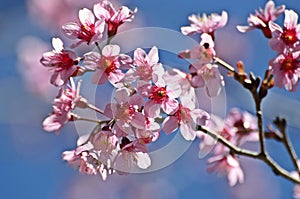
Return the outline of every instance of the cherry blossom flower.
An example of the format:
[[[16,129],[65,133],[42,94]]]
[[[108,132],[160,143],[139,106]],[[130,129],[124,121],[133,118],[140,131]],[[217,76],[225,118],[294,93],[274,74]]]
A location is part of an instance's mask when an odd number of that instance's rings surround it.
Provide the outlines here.
[[[67,23],[62,26],[62,29],[66,35],[67,36],[72,39],[76,38],[81,40],[77,43],[72,45],[73,48],[84,42],[86,42],[88,45],[93,43],[96,42],[102,38],[105,25],[105,24],[104,20],[97,20],[95,23],[95,18],[91,10],[87,9],[88,8],[84,8],[80,10],[79,11],[79,22],[71,22]]]
[[[270,23],[270,28],[272,32],[272,38],[270,39],[269,44],[272,49],[277,51],[278,53],[282,53],[287,47],[288,51],[291,47],[292,50],[298,46],[299,45],[300,33],[300,24],[298,24],[298,15],[292,10],[285,10],[285,14],[284,25],[283,30],[278,24],[271,22]]]
[[[271,72],[274,76],[274,80],[275,86],[279,87],[280,88],[284,87],[289,91],[295,92],[297,90],[299,77],[300,77],[300,51],[295,51],[297,52],[290,52],[282,54],[281,54],[275,58],[271,59],[269,62],[269,68]]]
[[[142,169],[146,169],[151,165],[151,161],[150,156],[146,153],[146,149],[145,145],[141,143],[137,140],[131,141],[126,137],[123,137],[121,141],[120,146],[121,150],[120,150],[115,158],[115,164],[113,165],[116,170],[120,173],[126,173],[130,172],[133,167],[133,165],[135,165]]]
[[[217,155],[219,156],[215,156],[208,159],[208,163],[211,164],[212,164],[208,169],[207,168],[208,172],[216,171],[219,175],[223,175],[226,174],[230,186],[234,186],[235,185],[239,182],[239,183],[243,183],[244,181],[244,173],[240,166],[240,165],[236,157],[232,155],[222,156],[224,155]]]
[[[223,131],[225,131],[226,132],[220,134],[226,134],[230,136],[231,134],[232,138],[226,138],[230,141],[236,145],[240,145],[248,141],[258,141],[259,139],[258,135],[257,118],[251,114],[245,111],[244,112],[236,108],[232,108],[234,109],[231,109],[225,120],[225,123]]]
[[[74,167],[78,167],[80,172],[83,173],[85,173],[91,175],[96,175],[97,173],[97,171],[93,164],[92,165],[91,161],[93,158],[90,153],[89,150],[92,149],[92,145],[90,144],[85,144],[87,145],[80,146],[75,150],[62,152],[64,153],[62,155],[63,160],[66,160],[70,165]]]
[[[250,14],[250,15],[247,20],[249,25],[250,26],[237,26],[237,29],[241,32],[247,32],[256,29],[261,29],[266,38],[272,38],[272,34],[269,26],[269,22],[274,21],[283,13],[285,9],[285,5],[280,5],[282,6],[275,7],[274,1],[270,0],[266,3],[264,11],[260,7],[260,9],[255,11],[255,14]]]
[[[214,49],[214,43],[211,35],[205,33],[201,35],[201,40],[200,45],[195,46],[192,50],[185,50],[184,52],[180,52],[178,56],[181,58],[190,59],[196,59],[197,61],[191,64],[189,69],[190,71],[190,75],[188,78],[192,87],[196,88],[205,86],[207,93],[209,97],[213,97],[217,96],[220,92],[222,86],[224,86],[223,76],[220,73],[216,64],[213,64],[213,58],[215,57],[216,53]]]
[[[158,51],[157,47],[153,46],[147,55],[143,49],[137,48],[134,52],[134,61],[133,63],[136,67],[129,70],[127,72],[125,75],[124,80],[126,82],[133,82],[137,80],[138,79],[145,81],[152,81],[157,84],[162,84],[163,82],[162,75],[163,77],[164,71],[162,64],[158,63],[159,60]]]
[[[119,82],[124,76],[124,75],[120,69],[120,68],[127,69],[129,68],[132,62],[131,58],[129,56],[122,54],[120,54],[120,47],[116,45],[106,45],[102,50],[101,56],[99,53],[95,52],[90,52],[85,54],[84,65],[86,67],[91,69],[96,70],[93,75],[92,78],[92,83],[99,84],[103,84],[107,82],[107,80],[113,85]]]
[[[119,26],[126,22],[131,22],[134,17],[134,15],[137,11],[136,7],[133,11],[129,9],[129,8],[125,6],[121,6],[118,10],[115,9],[111,2],[107,1],[102,1],[102,3],[95,4],[93,9],[96,17],[101,20],[104,19],[107,25],[107,33],[109,37],[115,36],[119,27]]]
[[[144,107],[144,109],[146,117],[155,118],[159,116],[160,112],[160,108],[162,108],[165,113],[169,114],[177,110],[178,106],[178,102],[175,98],[179,97],[181,90],[179,85],[175,85],[170,87],[163,84],[161,85],[152,85],[147,82],[140,81],[138,86],[138,90],[141,94],[143,97],[147,97],[148,99]]]
[[[148,144],[155,141],[159,138],[160,134],[160,125],[152,118],[146,118],[145,123],[145,127],[144,129],[140,129],[136,128],[134,133],[136,137],[139,141],[139,142],[144,144]]]
[[[168,134],[169,134],[175,131],[179,128],[180,128],[180,132],[184,138],[185,139],[189,141],[195,139],[196,135],[196,129],[197,125],[201,125],[202,126],[206,125],[209,118],[210,118],[208,113],[200,109],[196,109],[192,110],[179,104],[178,110],[175,113],[171,114],[167,117],[166,118],[162,124],[162,129]]]
[[[211,35],[204,33],[201,36],[201,38],[200,45],[195,46],[194,48],[190,50],[186,50],[183,52],[181,52],[178,54],[179,58],[192,59],[198,59],[201,63],[202,64],[207,64],[212,62],[214,57],[216,56],[216,53],[214,49],[214,42],[211,36]]]
[[[111,161],[110,156],[112,152],[116,147],[115,142],[114,144],[114,139],[110,139],[110,137],[101,133],[97,133],[96,135],[100,135],[95,139],[100,148],[96,149],[91,142],[89,142],[83,145],[78,146],[75,150],[63,152],[62,156],[63,160],[67,161],[70,165],[79,169],[79,172],[84,173],[90,175],[95,175],[100,174],[103,180],[106,180],[108,174],[111,174],[115,171],[111,167]]]
[[[144,103],[144,99],[139,95],[135,94],[131,96],[130,97],[130,92],[127,88],[116,89],[115,98],[117,103],[113,103],[107,104],[104,113],[104,115],[110,118],[113,118],[115,122],[114,127],[115,134],[119,137],[125,136],[131,133],[133,133],[133,131],[132,127],[134,127],[140,129],[145,129],[146,125],[146,122],[145,115],[139,111],[143,105]]]
[[[53,38],[52,40],[52,44],[54,49],[52,51],[44,53],[40,61],[44,66],[49,67],[50,71],[53,71],[53,73],[50,80],[51,84],[55,85],[56,86],[61,86],[66,84],[71,76],[79,69],[79,66],[77,66],[78,62],[79,62],[76,55],[73,51],[67,50],[65,50],[63,46],[63,42],[58,38]]]
[[[179,85],[181,89],[181,93],[179,97],[182,105],[192,110],[193,109],[195,108],[196,104],[196,95],[194,87],[192,87],[191,82],[190,83],[192,75],[183,72],[177,69],[168,69],[163,76],[163,78],[166,84],[171,86],[174,85]]]
[[[187,26],[181,27],[181,32],[185,35],[191,35],[197,33],[206,33],[210,34],[214,39],[214,32],[216,29],[224,27],[227,23],[228,17],[228,15],[226,11],[222,11],[222,14],[220,15],[213,13],[212,14],[208,16],[204,13],[201,18],[200,16],[194,14],[188,17],[189,20],[191,25],[189,26]]]
[[[221,89],[225,84],[223,78],[218,69],[218,65],[214,64],[204,64],[203,66],[201,62],[196,62],[196,63],[191,64],[189,69],[192,76],[191,81],[191,85],[196,88],[203,87],[205,86],[206,92],[209,97],[214,97],[218,95],[220,93]]]
[[[71,86],[68,85],[67,89],[62,88],[59,90],[59,94],[58,95],[54,100],[53,110],[50,116],[47,117],[43,122],[43,126],[44,130],[49,132],[54,131],[56,131],[56,134],[59,134],[62,127],[69,121],[73,119],[72,116],[73,116],[71,112],[76,106],[81,107],[83,107],[86,102],[86,100],[80,96],[79,97],[80,83],[78,84],[77,89],[75,85],[75,84],[71,78]]]

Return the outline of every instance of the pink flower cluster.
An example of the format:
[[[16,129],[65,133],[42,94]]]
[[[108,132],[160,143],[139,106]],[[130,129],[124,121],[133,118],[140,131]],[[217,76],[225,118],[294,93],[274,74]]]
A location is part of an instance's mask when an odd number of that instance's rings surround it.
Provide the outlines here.
[[[300,74],[300,47],[299,43],[300,35],[300,24],[298,24],[298,15],[292,10],[285,10],[285,14],[284,25],[282,29],[277,23],[270,22],[270,28],[272,31],[272,37],[269,42],[272,49],[277,51],[278,55],[277,57],[270,60],[269,63],[269,68],[271,72],[275,78],[275,86],[280,88],[285,87],[289,91],[295,91],[297,90]]]
[[[258,129],[257,124],[256,117],[247,112],[243,112],[236,108],[232,108],[225,119],[223,125],[219,117],[213,117],[209,125],[210,129],[215,129],[216,132],[225,138],[231,143],[236,146],[240,146],[247,142],[258,141]],[[222,144],[218,143],[214,148],[214,156],[208,159],[209,166],[208,169],[209,172],[215,171],[219,174],[227,175],[228,180],[231,187],[238,183],[242,183],[244,180],[244,173],[240,166],[240,164],[236,155],[230,153],[229,149],[225,147]],[[197,136],[202,140],[200,144],[200,152],[205,151],[215,144],[211,137],[201,132]]]
[[[224,85],[223,77],[220,73],[218,69],[218,65],[214,63],[213,59],[216,55],[214,48],[214,42],[212,36],[206,33],[202,33],[201,38],[200,45],[195,46],[193,49],[180,52],[178,56],[181,58],[196,60],[189,67],[190,74],[186,75],[190,83],[190,86],[194,88],[205,87],[207,95],[210,97],[215,97],[220,93],[221,89]]]
[[[238,30],[242,32],[246,32],[252,30],[256,28],[261,29],[264,34],[267,38],[270,38],[269,43],[270,47],[278,53],[277,57],[270,60],[269,63],[269,70],[274,77],[274,85],[280,88],[285,87],[289,91],[295,92],[297,90],[300,73],[300,61],[299,52],[300,48],[299,44],[300,34],[300,26],[298,23],[298,14],[292,10],[287,10],[284,5],[276,7],[275,6],[274,2],[270,0],[267,3],[264,10],[260,9],[255,14],[251,14],[248,18],[249,26],[237,26]],[[284,25],[282,27],[274,22],[283,12],[285,14]]]
[[[80,172],[91,174],[101,174],[104,180],[107,175],[116,171],[119,173],[128,172],[135,166],[144,169],[148,168],[151,164],[151,160],[147,152],[147,145],[158,139],[159,135],[163,132],[169,134],[179,129],[184,139],[193,141],[196,137],[197,125],[206,125],[210,117],[208,113],[200,109],[195,109],[195,105],[191,102],[184,104],[185,100],[181,100],[182,93],[186,92],[183,86],[172,83],[167,83],[168,76],[159,60],[158,50],[155,46],[150,50],[148,54],[143,50],[139,48],[135,50],[133,59],[128,66],[131,69],[125,70],[118,69],[123,60],[131,60],[127,56],[118,54],[120,49],[117,45],[108,45],[103,48],[101,55],[95,52],[91,52],[85,55],[84,67],[97,69],[94,74],[98,79],[97,83],[105,83],[107,79],[117,88],[114,97],[115,101],[106,105],[103,114],[108,120],[99,122],[97,129],[87,136],[79,138],[77,149],[63,153],[63,159],[72,165],[78,167]],[[119,79],[109,79],[114,70],[110,68],[112,65],[122,74]],[[71,105],[78,97],[73,97],[68,101]],[[70,105],[67,110],[68,115],[74,107]],[[162,123],[157,122],[157,119],[161,118],[166,115]],[[65,124],[67,120],[64,120],[60,123]],[[52,117],[58,114],[54,113]]]

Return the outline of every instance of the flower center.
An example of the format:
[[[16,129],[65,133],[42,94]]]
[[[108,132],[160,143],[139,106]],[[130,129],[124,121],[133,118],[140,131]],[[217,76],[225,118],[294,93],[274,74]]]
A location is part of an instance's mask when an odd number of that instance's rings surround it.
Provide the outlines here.
[[[94,35],[95,35],[95,26],[94,24],[88,25],[90,26],[84,25],[82,23],[81,28],[81,30],[78,36],[78,38],[83,40],[89,43]]]
[[[149,99],[151,99],[155,101],[155,103],[161,103],[166,100],[168,99],[168,97],[167,92],[165,87],[161,87],[153,86],[152,89],[152,91],[149,97]]]
[[[289,30],[285,28],[284,29],[283,34],[281,36],[282,40],[288,45],[294,44],[294,43],[298,41],[298,39],[296,35],[296,30],[294,29]]]
[[[106,67],[105,72],[108,74],[112,73],[110,72],[115,72],[116,71],[118,67],[116,65],[115,61],[105,60],[105,65]]]
[[[179,124],[182,120],[185,123],[189,123],[192,119],[190,113],[190,109],[182,106],[183,105],[179,105],[179,109],[174,115],[177,119]]]
[[[60,53],[60,62],[54,65],[58,66],[58,71],[67,70],[74,65],[75,61],[71,59],[67,53]]]
[[[293,72],[298,65],[299,65],[299,61],[298,61],[294,59],[292,54],[290,53],[289,53],[282,62],[281,64],[281,68],[280,69],[285,71],[286,72]]]

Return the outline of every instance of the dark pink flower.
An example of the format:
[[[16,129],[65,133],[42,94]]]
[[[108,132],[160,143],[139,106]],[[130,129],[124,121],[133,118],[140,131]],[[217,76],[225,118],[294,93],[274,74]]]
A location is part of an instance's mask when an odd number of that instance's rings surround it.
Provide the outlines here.
[[[282,54],[281,54],[277,57],[269,61],[269,68],[271,72],[274,76],[274,80],[275,86],[279,87],[280,88],[284,87],[289,91],[293,91],[293,92],[297,90],[299,78],[300,76],[300,51],[295,51],[297,52],[290,52]]]
[[[298,24],[298,17],[297,13],[292,10],[285,10],[285,14],[284,25],[283,29],[277,24],[276,24],[272,22],[270,24],[270,28],[272,32],[272,37],[269,42],[270,47],[274,50],[275,50],[279,53],[283,53],[286,48],[289,52],[290,48],[292,50],[296,48],[299,44],[300,34],[300,24]]]
[[[114,85],[120,81],[124,76],[124,75],[120,69],[120,68],[127,69],[131,66],[132,61],[130,57],[126,55],[122,54],[120,54],[120,47],[116,45],[106,45],[102,50],[101,56],[99,53],[95,52],[90,52],[86,54],[85,55],[84,66],[88,68],[96,70],[93,75],[92,80],[93,83],[98,84],[103,84],[107,82],[107,80],[111,82],[110,83]]]
[[[236,157],[232,155],[222,156],[224,155],[217,155],[219,156],[215,156],[208,159],[208,163],[213,165],[208,168],[209,173],[210,172],[215,171],[220,175],[227,175],[227,178],[229,182],[229,185],[232,186],[236,185],[239,181],[239,183],[243,183],[244,179],[244,173],[240,166],[240,165]]]
[[[228,17],[228,15],[226,11],[222,11],[222,14],[220,15],[213,13],[212,14],[208,16],[204,13],[201,18],[200,16],[194,14],[188,17],[189,20],[191,25],[189,26],[187,26],[181,27],[181,32],[185,35],[191,35],[197,33],[206,33],[210,34],[214,39],[214,32],[216,29],[224,27],[227,23]]]
[[[249,26],[237,26],[237,29],[241,32],[245,32],[253,30],[257,28],[257,29],[261,29],[263,33],[267,38],[271,38],[272,34],[270,29],[269,24],[270,21],[274,21],[283,13],[285,9],[284,5],[279,6],[275,8],[275,6],[274,1],[270,0],[266,3],[264,10],[260,9],[255,11],[255,14],[250,14],[247,21],[248,21]]]
[[[104,20],[97,20],[95,23],[95,18],[91,10],[87,9],[88,8],[84,8],[79,11],[79,22],[73,22],[67,23],[62,26],[62,29],[67,36],[72,39],[76,39],[74,38],[80,39],[80,41],[72,46],[73,48],[77,46],[83,42],[86,42],[88,45],[92,43],[96,42],[102,38],[105,24]]]
[[[44,53],[40,61],[44,66],[49,67],[50,71],[54,72],[53,73],[50,80],[51,84],[55,85],[56,86],[61,86],[66,84],[71,76],[75,73],[79,66],[77,66],[78,62],[77,56],[76,55],[73,51],[67,50],[64,49],[62,41],[58,38],[52,38],[52,43],[54,50]]]
[[[134,17],[134,15],[137,11],[137,7],[132,11],[127,7],[126,6],[122,6],[116,10],[110,1],[103,1],[100,5],[100,3],[94,5],[94,13],[97,18],[101,20],[105,20],[105,21],[107,25],[107,32],[109,37],[114,36],[117,32],[119,26],[126,22],[131,22]]]

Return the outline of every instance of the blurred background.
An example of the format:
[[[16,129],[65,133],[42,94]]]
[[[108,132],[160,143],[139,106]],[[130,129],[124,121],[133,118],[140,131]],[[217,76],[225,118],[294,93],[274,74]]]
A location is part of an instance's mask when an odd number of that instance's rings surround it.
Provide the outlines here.
[[[43,120],[51,110],[51,103],[57,92],[48,82],[49,75],[46,69],[39,64],[42,53],[51,50],[51,38],[59,36],[68,42],[66,38],[62,36],[60,26],[64,23],[77,19],[78,9],[84,7],[91,8],[95,0],[17,0],[11,1],[5,0],[0,2],[0,58],[1,62],[0,83],[0,140],[2,140],[0,166],[0,188],[1,198],[62,199],[97,198],[111,199],[152,198],[161,199],[192,198],[241,199],[264,198],[281,199],[292,198],[293,184],[282,178],[275,176],[269,168],[260,162],[245,158],[241,158],[241,163],[246,175],[245,183],[230,188],[225,177],[221,178],[214,173],[210,174],[206,172],[206,158],[198,159],[199,140],[195,141],[185,154],[170,166],[156,172],[145,174],[135,174],[123,176],[116,175],[110,176],[105,183],[99,176],[88,176],[80,174],[65,163],[61,158],[61,152],[72,149],[76,146],[77,133],[75,127],[71,124],[67,125],[59,136],[43,131],[41,124]],[[221,13],[222,9],[229,13],[229,20],[227,26],[216,32],[216,45],[218,56],[234,65],[239,60],[243,60],[247,71],[252,71],[256,74],[262,76],[267,67],[268,60],[277,55],[269,47],[266,40],[258,30],[243,35],[236,30],[235,25],[246,25],[248,15],[260,7],[264,8],[265,0],[244,1],[234,0],[214,0],[208,1],[196,0],[121,0],[112,2],[118,5],[125,5],[132,9],[137,7],[138,11],[132,23],[124,25],[126,29],[149,26],[166,28],[179,31],[181,26],[188,25],[188,16],[194,13]],[[300,96],[299,92],[291,93],[274,88],[270,97],[263,103],[266,123],[270,123],[274,117],[278,115],[287,117],[289,126],[289,133],[294,144],[296,151],[300,154],[299,116]],[[234,106],[253,112],[253,105],[249,96],[238,84],[229,78],[225,77],[227,109]],[[274,158],[279,161],[281,165],[289,170],[293,168],[282,145],[270,140],[266,145]],[[293,9],[300,14],[300,5],[298,1],[292,0],[276,0],[275,5],[285,4],[287,8]],[[277,22],[282,24],[284,17],[280,17]],[[161,56],[161,63],[169,58]],[[221,71],[226,76],[226,71]]]

